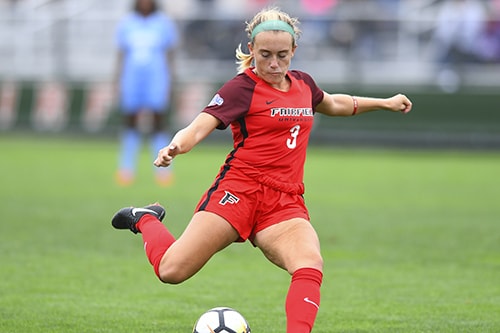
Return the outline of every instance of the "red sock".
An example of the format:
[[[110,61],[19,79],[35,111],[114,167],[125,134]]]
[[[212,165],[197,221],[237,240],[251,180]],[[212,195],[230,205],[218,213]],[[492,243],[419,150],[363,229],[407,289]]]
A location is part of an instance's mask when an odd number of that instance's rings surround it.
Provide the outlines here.
[[[318,312],[320,303],[320,289],[323,275],[321,271],[313,268],[301,268],[293,273],[291,283],[286,300],[287,333],[310,333],[313,327],[317,312]]]
[[[159,265],[164,254],[171,245],[175,242],[175,238],[169,231],[164,224],[155,217],[146,213],[136,225],[137,229],[141,232],[144,244],[144,248],[149,261],[154,268],[155,273],[159,278]]]

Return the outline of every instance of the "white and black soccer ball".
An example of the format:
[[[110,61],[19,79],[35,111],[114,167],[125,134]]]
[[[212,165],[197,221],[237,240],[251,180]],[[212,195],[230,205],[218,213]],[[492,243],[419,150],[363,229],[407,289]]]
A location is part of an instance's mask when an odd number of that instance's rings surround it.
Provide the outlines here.
[[[224,307],[216,307],[207,311],[199,317],[193,328],[193,333],[251,333],[251,330],[245,318],[238,312],[232,308]]]

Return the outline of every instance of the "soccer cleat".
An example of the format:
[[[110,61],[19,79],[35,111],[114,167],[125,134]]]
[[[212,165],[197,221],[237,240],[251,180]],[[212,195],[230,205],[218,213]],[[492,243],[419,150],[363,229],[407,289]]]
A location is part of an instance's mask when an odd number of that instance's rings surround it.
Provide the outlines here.
[[[132,185],[134,181],[134,176],[133,172],[126,170],[120,170],[116,172],[115,178],[116,182],[119,186],[126,187]]]
[[[162,206],[158,204],[154,204],[142,208],[130,207],[122,208],[113,216],[112,221],[112,226],[117,229],[129,229],[136,234],[140,231],[135,227],[141,217],[147,214],[151,215],[162,221],[165,215],[165,210]]]
[[[174,178],[172,172],[167,172],[169,173],[163,172],[159,172],[155,175],[156,183],[161,187],[168,187],[172,185],[173,183]]]

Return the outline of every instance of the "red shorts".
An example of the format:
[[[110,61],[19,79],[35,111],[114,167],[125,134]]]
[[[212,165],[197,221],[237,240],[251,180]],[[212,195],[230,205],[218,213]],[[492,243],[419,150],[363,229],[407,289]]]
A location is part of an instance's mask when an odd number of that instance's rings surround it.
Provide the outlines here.
[[[236,229],[240,237],[237,242],[243,242],[249,238],[251,242],[258,232],[272,225],[294,218],[302,218],[309,221],[310,217],[303,198],[303,184],[292,184],[276,182],[276,180],[270,180],[265,177],[254,177],[250,171],[232,167],[223,168],[209,190],[204,194],[196,207],[196,211],[206,211],[214,213],[224,218]]]

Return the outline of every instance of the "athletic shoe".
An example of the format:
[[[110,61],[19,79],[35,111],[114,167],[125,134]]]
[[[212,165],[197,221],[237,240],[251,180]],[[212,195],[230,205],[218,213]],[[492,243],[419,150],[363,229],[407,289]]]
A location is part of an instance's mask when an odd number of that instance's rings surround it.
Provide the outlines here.
[[[170,172],[160,172],[156,173],[155,178],[157,184],[161,187],[168,187],[172,185],[174,180],[174,178],[172,172],[168,171]]]
[[[135,178],[133,172],[126,170],[120,170],[118,171],[117,171],[115,176],[115,180],[118,185],[122,187],[127,187],[133,184]]]
[[[140,231],[136,227],[136,225],[141,218],[143,216],[147,214],[151,215],[162,221],[165,215],[165,210],[162,206],[158,204],[154,204],[142,208],[128,207],[120,209],[112,218],[112,226],[117,229],[129,229],[136,234]]]

